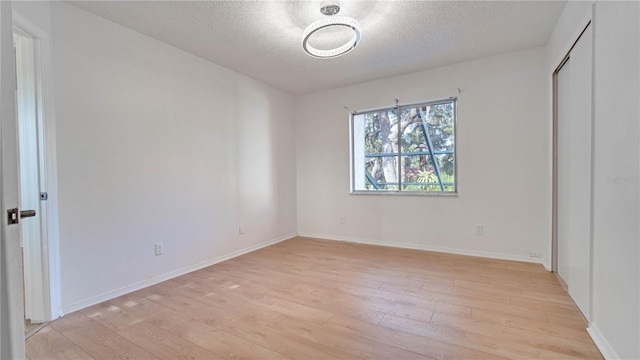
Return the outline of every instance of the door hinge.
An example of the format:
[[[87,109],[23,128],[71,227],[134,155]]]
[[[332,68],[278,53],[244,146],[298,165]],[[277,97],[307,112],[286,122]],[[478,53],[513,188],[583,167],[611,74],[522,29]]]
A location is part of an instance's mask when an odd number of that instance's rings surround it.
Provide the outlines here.
[[[14,208],[12,209],[8,209],[7,212],[8,225],[17,224],[19,223],[18,208]]]
[[[48,200],[48,193],[46,192],[40,192],[40,199],[41,201],[45,201]]]

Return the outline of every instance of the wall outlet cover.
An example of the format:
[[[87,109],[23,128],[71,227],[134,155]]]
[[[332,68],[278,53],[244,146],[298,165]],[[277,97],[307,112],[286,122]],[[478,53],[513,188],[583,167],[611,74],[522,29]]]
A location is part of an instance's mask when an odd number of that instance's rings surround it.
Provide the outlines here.
[[[154,248],[155,252],[155,256],[163,255],[164,251],[164,249],[163,242],[158,242],[157,244],[156,242]]]

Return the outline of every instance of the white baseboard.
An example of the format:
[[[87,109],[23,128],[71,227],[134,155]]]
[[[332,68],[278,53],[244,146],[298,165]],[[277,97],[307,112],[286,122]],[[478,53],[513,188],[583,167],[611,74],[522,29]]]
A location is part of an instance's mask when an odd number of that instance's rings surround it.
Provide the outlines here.
[[[167,273],[147,280],[142,281],[114,290],[103,293],[80,301],[65,305],[62,307],[60,316],[89,307],[146,287],[198,270],[257,250],[297,236],[296,234],[289,234],[284,236],[253,245],[230,253]]]
[[[599,329],[595,323],[591,323],[587,329],[587,331],[591,337],[598,349],[606,360],[620,359],[620,358],[609,342]]]
[[[299,233],[298,236],[325,240],[340,241],[373,245],[430,251],[454,254],[497,259],[517,261],[542,264],[542,259],[503,253],[475,250],[469,250],[421,244],[396,242],[380,241],[367,239],[341,236],[309,233]]]

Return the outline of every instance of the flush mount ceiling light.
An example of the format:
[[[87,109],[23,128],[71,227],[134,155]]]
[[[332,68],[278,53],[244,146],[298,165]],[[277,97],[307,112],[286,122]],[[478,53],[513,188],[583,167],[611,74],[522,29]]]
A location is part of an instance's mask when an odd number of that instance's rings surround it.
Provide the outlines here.
[[[324,59],[334,58],[345,54],[354,49],[359,44],[361,37],[360,24],[354,19],[349,17],[339,16],[333,16],[340,11],[340,5],[336,2],[324,2],[320,8],[321,13],[327,16],[310,24],[303,32],[302,45],[305,52],[312,57]],[[353,31],[353,35],[345,44],[329,49],[319,49],[312,46],[309,43],[310,38],[319,31],[331,27],[336,28],[345,27]]]

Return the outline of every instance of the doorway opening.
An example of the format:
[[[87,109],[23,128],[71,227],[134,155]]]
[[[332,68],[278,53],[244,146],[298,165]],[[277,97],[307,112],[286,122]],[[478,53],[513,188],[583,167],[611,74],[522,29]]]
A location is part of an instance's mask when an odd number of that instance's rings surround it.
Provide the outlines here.
[[[16,70],[16,110],[18,121],[18,145],[19,161],[20,209],[35,210],[35,216],[22,219],[20,225],[22,254],[25,333],[26,338],[36,332],[50,321],[60,316],[59,303],[57,212],[57,197],[52,195],[56,191],[55,148],[52,135],[48,133],[53,130],[52,113],[45,102],[46,84],[46,71],[44,58],[48,52],[48,37],[43,32],[14,13],[14,47]]]

